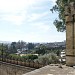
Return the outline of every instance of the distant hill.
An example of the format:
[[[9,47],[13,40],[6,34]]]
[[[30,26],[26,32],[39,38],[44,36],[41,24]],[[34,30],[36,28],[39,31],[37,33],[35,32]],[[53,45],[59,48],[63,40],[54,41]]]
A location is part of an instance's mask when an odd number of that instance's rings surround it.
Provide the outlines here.
[[[9,41],[0,41],[0,43],[12,43]]]

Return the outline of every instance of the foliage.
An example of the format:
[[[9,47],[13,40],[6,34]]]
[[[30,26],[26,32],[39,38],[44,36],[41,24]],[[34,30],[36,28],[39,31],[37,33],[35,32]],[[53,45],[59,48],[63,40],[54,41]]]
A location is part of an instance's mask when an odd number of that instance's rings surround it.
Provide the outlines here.
[[[45,54],[45,50],[41,49],[40,49],[36,50],[37,55],[38,54],[43,54],[41,55]]]
[[[15,54],[11,54],[7,57],[10,59],[23,61],[30,60],[38,59],[38,56],[36,55],[30,55],[32,54],[24,56],[20,56]]]
[[[57,50],[56,52],[57,56],[60,56],[60,50]]]
[[[21,40],[22,41],[18,40],[20,41],[16,42],[16,47],[17,49],[21,49],[22,51],[22,47],[23,49],[26,45],[26,42],[25,42]]]
[[[16,42],[12,42],[8,50],[9,55],[10,54],[15,53],[17,53]]]
[[[50,9],[52,12],[54,12],[52,11],[58,12],[59,16],[58,14],[59,19],[55,19],[54,23],[55,27],[56,25],[57,31],[61,31],[62,32],[66,30],[65,21],[65,14],[64,16],[65,12],[64,14],[65,9],[65,5],[66,5],[70,2],[74,2],[74,0],[57,0],[56,2],[56,6],[55,4],[52,9]]]
[[[32,43],[28,43],[27,47],[28,45],[28,50],[34,49],[34,44]]]
[[[39,54],[43,54],[42,55],[46,53],[46,48],[47,50],[46,46],[45,46],[41,44],[37,49],[35,53]]]
[[[45,65],[53,63],[58,63],[59,61],[58,62],[58,57],[55,55],[57,54],[51,53],[47,54],[46,54],[42,56],[39,56],[38,59],[33,60],[36,62],[42,63],[41,64]]]
[[[5,44],[0,44],[0,56],[4,55],[6,57],[8,54],[7,49],[8,51],[8,46]]]
[[[21,59],[21,56],[15,54],[11,54],[7,57],[15,60],[18,59],[18,60]]]
[[[40,45],[37,49],[34,50],[34,53],[41,55],[40,54],[42,55],[50,53],[54,53],[58,55],[56,56],[59,56],[61,50],[65,49],[60,46],[61,47],[56,47],[50,48],[52,47],[48,48],[44,45]]]
[[[22,56],[23,59],[28,60],[33,60],[38,58],[38,56],[36,55],[25,55],[27,56]]]

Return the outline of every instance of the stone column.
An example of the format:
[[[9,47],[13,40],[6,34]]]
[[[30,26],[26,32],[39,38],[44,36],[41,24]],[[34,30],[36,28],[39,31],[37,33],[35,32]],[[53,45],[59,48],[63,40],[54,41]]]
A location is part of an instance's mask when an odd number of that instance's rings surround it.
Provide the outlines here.
[[[69,5],[65,6],[65,15],[66,29],[66,65],[69,66],[74,66],[75,64],[75,8],[74,7],[75,3],[73,2],[72,1]]]

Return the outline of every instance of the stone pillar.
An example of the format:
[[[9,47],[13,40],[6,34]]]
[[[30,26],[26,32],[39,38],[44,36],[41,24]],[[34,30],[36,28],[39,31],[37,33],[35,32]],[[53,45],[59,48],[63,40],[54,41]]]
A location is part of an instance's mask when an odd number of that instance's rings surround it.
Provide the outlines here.
[[[72,1],[69,5],[65,6],[65,15],[66,29],[66,65],[69,66],[74,66],[75,64],[75,3],[73,2]]]

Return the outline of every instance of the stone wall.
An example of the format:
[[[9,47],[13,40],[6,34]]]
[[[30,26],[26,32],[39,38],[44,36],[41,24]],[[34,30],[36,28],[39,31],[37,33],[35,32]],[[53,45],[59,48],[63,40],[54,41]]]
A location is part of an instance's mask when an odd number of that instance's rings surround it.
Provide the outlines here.
[[[7,63],[0,63],[0,75],[21,75],[34,70],[36,69],[28,67],[16,65]]]
[[[73,2],[72,2],[66,6],[65,7],[65,13],[66,27],[66,65],[70,66],[74,66],[75,64],[75,3]]]

